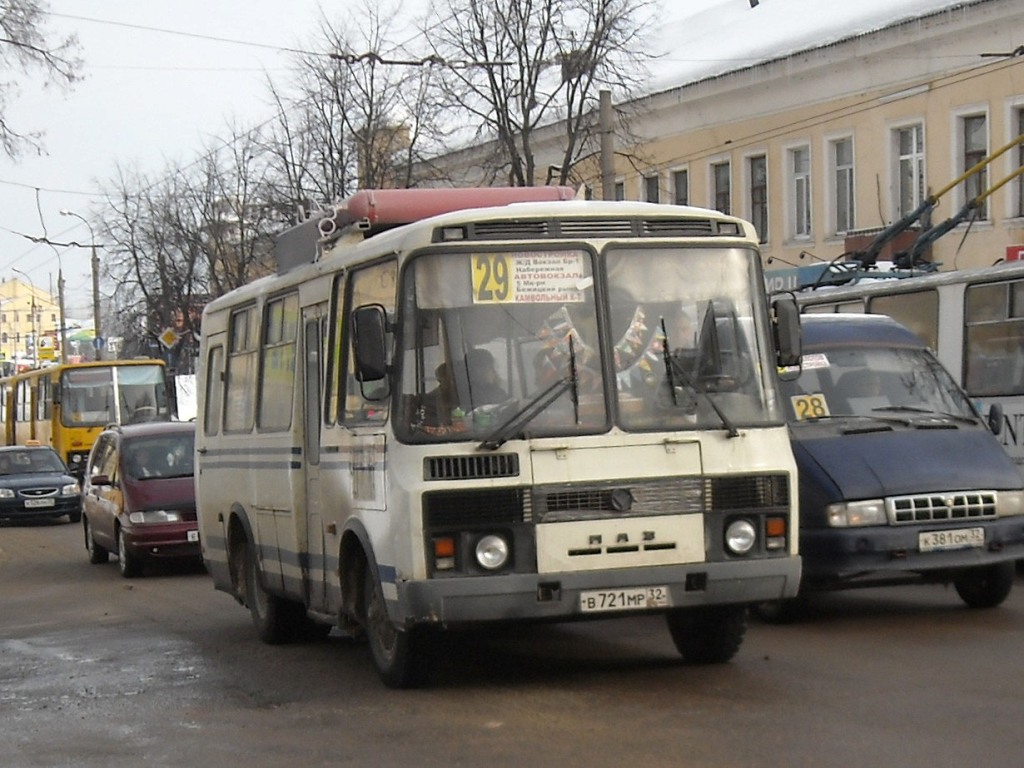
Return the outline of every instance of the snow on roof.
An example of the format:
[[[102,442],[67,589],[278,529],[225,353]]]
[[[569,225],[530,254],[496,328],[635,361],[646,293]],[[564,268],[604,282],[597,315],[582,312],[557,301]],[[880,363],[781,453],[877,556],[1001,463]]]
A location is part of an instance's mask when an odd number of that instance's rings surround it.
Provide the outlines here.
[[[671,19],[656,33],[652,50],[660,52],[650,68],[653,75],[650,85],[652,92],[662,91],[840,41],[953,7],[971,4],[970,0],[786,0],[760,0],[754,8],[748,0],[666,0],[665,17]]]

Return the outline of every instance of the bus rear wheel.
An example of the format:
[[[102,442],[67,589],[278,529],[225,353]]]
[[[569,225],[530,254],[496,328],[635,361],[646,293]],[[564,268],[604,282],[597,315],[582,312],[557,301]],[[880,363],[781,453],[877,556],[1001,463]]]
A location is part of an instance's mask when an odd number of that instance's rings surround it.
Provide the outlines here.
[[[429,665],[425,628],[399,629],[390,620],[380,583],[372,567],[368,565],[364,577],[365,610],[364,627],[372,656],[382,681],[390,688],[411,688],[424,684]]]
[[[668,627],[675,646],[686,662],[696,664],[726,663],[739,651],[745,634],[747,622],[747,609],[745,605],[719,605],[670,610],[666,616]]]
[[[244,588],[245,602],[249,610],[259,638],[265,643],[273,645],[282,644],[295,639],[298,628],[306,617],[303,607],[299,604],[268,592],[264,586],[259,561],[252,542],[247,542],[244,554]]]

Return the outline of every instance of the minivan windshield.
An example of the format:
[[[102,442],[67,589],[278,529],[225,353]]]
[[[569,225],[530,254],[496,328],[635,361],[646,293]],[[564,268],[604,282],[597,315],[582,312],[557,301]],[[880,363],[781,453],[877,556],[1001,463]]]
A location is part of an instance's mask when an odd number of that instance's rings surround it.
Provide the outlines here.
[[[794,380],[780,382],[790,421],[805,421],[833,417],[883,417],[922,413],[974,420],[976,414],[970,403],[948,373],[931,353],[924,349],[867,347],[858,347],[818,351],[803,355],[802,373]]]

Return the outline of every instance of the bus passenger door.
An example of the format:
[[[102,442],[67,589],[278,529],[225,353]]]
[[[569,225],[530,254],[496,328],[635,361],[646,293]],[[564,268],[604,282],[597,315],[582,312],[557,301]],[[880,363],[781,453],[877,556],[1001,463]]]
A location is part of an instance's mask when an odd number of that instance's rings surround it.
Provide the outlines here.
[[[321,431],[324,411],[322,397],[323,367],[322,360],[322,324],[326,315],[326,305],[304,309],[303,317],[302,353],[303,357],[303,446],[305,477],[306,556],[304,560],[303,571],[308,606],[315,610],[327,611],[326,580],[328,569],[325,559],[324,530],[323,524],[320,473]]]

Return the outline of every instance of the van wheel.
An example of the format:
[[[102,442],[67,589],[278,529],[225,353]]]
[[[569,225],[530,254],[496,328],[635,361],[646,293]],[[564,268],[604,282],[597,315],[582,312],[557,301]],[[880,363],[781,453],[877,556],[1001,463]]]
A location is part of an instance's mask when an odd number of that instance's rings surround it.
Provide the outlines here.
[[[371,653],[383,683],[390,688],[410,688],[422,685],[425,681],[429,665],[425,628],[419,627],[408,630],[398,629],[389,618],[381,586],[372,566],[367,564],[364,580],[365,610],[364,624]]]
[[[710,664],[727,662],[734,656],[741,646],[745,634],[747,622],[747,609],[745,605],[722,605],[670,610],[666,615],[667,624],[676,648],[686,662],[697,664]]]
[[[109,562],[109,553],[107,549],[96,543],[92,531],[88,518],[83,518],[83,527],[85,544],[89,557],[89,562],[93,564],[102,564]]]
[[[968,607],[975,609],[984,609],[996,607],[1006,599],[1012,588],[1015,577],[1015,563],[1007,562],[968,569],[954,580],[954,586],[958,594]]]
[[[126,578],[134,578],[142,574],[142,563],[140,559],[130,553],[127,548],[123,528],[118,528],[118,565],[121,575]]]
[[[265,643],[273,645],[287,643],[295,638],[298,626],[305,617],[302,606],[268,592],[265,588],[254,545],[250,541],[245,548],[244,592],[250,613],[260,639]]]

